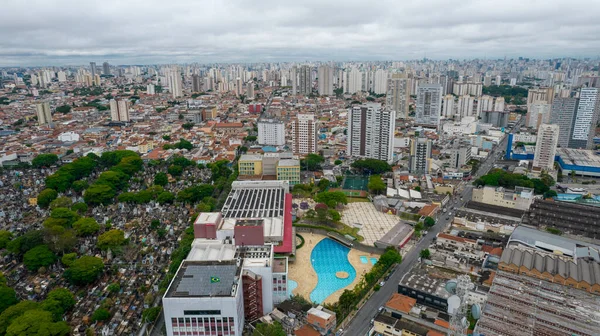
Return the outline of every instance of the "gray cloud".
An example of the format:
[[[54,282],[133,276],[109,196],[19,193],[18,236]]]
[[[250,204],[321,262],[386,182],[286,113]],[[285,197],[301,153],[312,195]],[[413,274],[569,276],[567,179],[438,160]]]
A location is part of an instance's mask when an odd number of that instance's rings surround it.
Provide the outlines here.
[[[63,0],[33,0],[28,1],[5,1],[0,7],[0,66],[74,64],[108,60],[113,64],[191,62],[235,62],[309,60],[379,60],[420,58],[425,56],[436,59],[516,56],[539,57],[596,57],[600,50],[599,27],[600,1],[520,0],[493,1],[483,0],[362,1],[354,0],[303,0],[295,1],[255,0],[105,0],[101,1]]]

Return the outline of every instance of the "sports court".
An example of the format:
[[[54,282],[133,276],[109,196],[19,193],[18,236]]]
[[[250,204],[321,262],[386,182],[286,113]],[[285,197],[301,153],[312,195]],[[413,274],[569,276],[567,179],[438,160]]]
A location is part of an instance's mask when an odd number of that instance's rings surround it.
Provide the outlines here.
[[[369,181],[368,177],[356,176],[346,176],[344,179],[342,189],[349,190],[357,190],[368,191],[368,181]]]

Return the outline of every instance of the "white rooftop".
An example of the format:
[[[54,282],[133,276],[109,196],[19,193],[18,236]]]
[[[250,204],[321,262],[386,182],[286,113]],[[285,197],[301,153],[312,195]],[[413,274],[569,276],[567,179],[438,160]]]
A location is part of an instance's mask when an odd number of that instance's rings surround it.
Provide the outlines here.
[[[235,256],[236,248],[233,244],[225,244],[219,240],[212,240],[200,238],[197,238],[193,241],[191,250],[187,257],[187,260],[200,261],[212,261],[233,260]]]

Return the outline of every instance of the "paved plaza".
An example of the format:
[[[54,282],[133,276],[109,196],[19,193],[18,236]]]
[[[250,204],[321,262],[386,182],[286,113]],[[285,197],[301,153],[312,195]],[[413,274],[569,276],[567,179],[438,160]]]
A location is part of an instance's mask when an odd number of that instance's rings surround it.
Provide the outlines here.
[[[353,227],[360,227],[359,234],[364,237],[363,244],[370,245],[382,237],[400,221],[400,218],[394,215],[384,213],[377,211],[372,203],[368,202],[360,202],[356,203],[350,203],[346,205],[342,215],[342,222],[347,225]]]

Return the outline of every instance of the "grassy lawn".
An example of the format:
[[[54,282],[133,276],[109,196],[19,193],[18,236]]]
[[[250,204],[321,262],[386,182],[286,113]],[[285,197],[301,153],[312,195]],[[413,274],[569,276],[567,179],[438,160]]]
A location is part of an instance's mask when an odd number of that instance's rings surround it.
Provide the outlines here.
[[[348,203],[363,202],[370,202],[368,198],[361,198],[351,197],[347,197]]]

